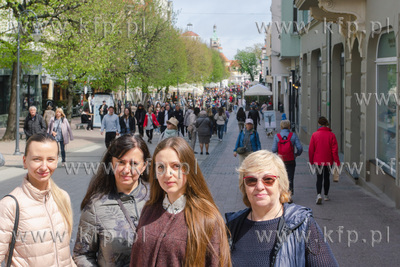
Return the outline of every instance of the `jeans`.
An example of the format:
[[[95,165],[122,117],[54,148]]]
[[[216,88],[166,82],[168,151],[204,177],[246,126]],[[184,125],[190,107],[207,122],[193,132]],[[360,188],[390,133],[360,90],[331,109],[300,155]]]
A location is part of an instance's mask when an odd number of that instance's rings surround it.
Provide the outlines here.
[[[66,157],[65,148],[64,141],[59,141],[61,154],[62,160],[62,162],[65,162],[66,161]]]
[[[222,140],[223,138],[223,132],[225,127],[224,123],[223,125],[217,125],[218,138]]]
[[[225,121],[224,130],[225,135],[227,132],[227,127],[228,121],[229,120]]]
[[[322,190],[322,184],[324,184],[324,194],[327,195],[328,195],[330,186],[330,171],[328,166],[324,166],[321,173],[320,171],[319,173],[318,169],[322,166],[318,166],[317,170],[317,183],[316,181],[317,194],[321,194]]]
[[[144,131],[143,124],[142,123],[138,123],[138,129],[139,133],[141,136],[142,138],[144,135]]]

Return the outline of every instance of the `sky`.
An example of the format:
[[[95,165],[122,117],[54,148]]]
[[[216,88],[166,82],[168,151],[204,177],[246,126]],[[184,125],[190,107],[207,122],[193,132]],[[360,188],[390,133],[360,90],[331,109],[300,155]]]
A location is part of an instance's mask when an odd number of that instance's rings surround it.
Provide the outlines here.
[[[204,0],[200,1],[188,0],[173,0],[173,10],[177,13],[176,26],[186,32],[188,23],[193,24],[192,31],[198,34],[203,42],[209,45],[210,39],[213,35],[213,29],[214,23],[217,27],[217,36],[219,37],[221,45],[223,49],[222,51],[228,59],[232,60],[239,49],[243,49],[257,43],[264,43],[264,33],[260,34],[257,28],[256,21],[260,27],[262,23],[268,24],[271,20],[270,6],[272,0]]]

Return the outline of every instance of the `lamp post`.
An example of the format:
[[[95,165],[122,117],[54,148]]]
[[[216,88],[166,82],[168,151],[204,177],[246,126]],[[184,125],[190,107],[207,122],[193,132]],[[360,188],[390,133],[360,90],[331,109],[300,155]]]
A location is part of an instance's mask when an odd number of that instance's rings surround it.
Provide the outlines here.
[[[17,90],[16,95],[17,93],[16,100],[16,128],[17,126],[16,133],[16,145],[14,155],[19,155],[21,154],[19,148],[19,128],[20,104],[19,98],[20,92],[20,18],[25,14],[32,13],[35,17],[36,22],[36,26],[33,33],[32,34],[33,39],[34,37],[34,41],[38,41],[40,39],[41,35],[41,34],[38,28],[38,24],[37,20],[38,20],[36,13],[30,10],[24,10],[20,15],[18,19],[18,22],[17,26],[18,30],[17,37],[17,81],[16,88]]]

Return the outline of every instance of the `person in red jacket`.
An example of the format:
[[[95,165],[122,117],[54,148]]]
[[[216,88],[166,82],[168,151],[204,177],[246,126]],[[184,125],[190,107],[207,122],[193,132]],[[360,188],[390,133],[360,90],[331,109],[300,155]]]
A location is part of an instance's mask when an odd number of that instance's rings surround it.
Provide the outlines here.
[[[319,129],[315,132],[313,134],[310,141],[309,150],[309,161],[311,165],[316,165],[317,175],[317,181],[316,185],[317,191],[317,195],[316,204],[322,204],[322,198],[321,194],[322,190],[322,184],[324,184],[324,200],[326,201],[330,200],[328,196],[330,184],[330,174],[331,166],[335,163],[338,167],[340,164],[338,153],[338,146],[336,138],[334,133],[330,130],[328,120],[324,117],[320,117],[318,121]]]
[[[145,116],[143,127],[146,131],[146,134],[148,138],[148,143],[152,143],[153,132],[154,128],[159,127],[160,125],[154,113],[153,112],[153,108],[151,107],[148,108],[148,112]]]

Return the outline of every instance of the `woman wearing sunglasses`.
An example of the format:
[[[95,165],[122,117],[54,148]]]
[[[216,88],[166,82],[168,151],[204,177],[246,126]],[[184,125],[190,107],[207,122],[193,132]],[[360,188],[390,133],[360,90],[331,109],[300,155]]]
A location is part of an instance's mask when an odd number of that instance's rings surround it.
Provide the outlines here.
[[[249,155],[239,168],[239,188],[243,195],[243,202],[248,208],[239,212],[226,214],[227,224],[231,234],[230,239],[232,266],[338,266],[336,261],[328,244],[324,241],[324,237],[309,208],[287,203],[290,199],[289,182],[284,163],[277,154],[264,150],[260,150]]]

